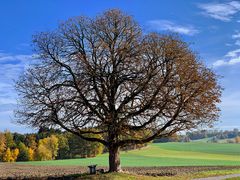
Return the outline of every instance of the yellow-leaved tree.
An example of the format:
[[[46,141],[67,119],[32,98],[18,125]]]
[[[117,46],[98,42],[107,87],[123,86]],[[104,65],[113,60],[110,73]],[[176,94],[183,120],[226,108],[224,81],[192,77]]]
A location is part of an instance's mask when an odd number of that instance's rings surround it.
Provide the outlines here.
[[[36,153],[37,153],[36,158],[36,159],[41,161],[46,160],[51,160],[51,151],[48,149],[46,147],[42,142],[42,140],[40,140],[38,146]]]
[[[7,148],[7,149],[4,154],[3,157],[3,161],[6,162],[11,162],[12,157],[10,148]]]
[[[4,134],[2,133],[0,133],[0,160],[2,160],[2,158],[6,149],[6,139]]]
[[[235,139],[236,144],[237,143],[240,143],[240,136],[237,136]]]
[[[20,149],[16,148],[15,149],[11,151],[11,160],[9,160],[15,162],[16,161],[19,154],[19,150]]]
[[[33,161],[34,159],[34,154],[35,154],[33,149],[32,148],[28,148],[29,161]]]
[[[58,138],[56,136],[52,135],[51,136],[40,140],[38,144],[37,153],[37,159],[40,160],[50,160],[55,159],[56,155],[57,157],[58,150],[58,146],[59,146],[58,142]]]

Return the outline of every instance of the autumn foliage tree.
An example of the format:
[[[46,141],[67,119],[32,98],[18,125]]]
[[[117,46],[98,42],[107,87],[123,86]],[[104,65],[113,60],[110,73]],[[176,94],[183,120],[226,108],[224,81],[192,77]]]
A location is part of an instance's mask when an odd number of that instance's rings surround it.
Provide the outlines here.
[[[240,143],[240,136],[237,136],[235,139],[236,144],[237,143]]]
[[[35,52],[39,56],[38,61],[27,70],[18,81],[16,87],[20,97],[19,108],[17,112],[18,122],[29,125],[33,127],[48,126],[55,128],[61,128],[89,141],[100,142],[109,149],[109,171],[121,171],[119,149],[127,144],[140,144],[148,142],[156,138],[169,136],[183,130],[195,128],[201,125],[211,125],[217,120],[219,110],[216,105],[220,101],[221,89],[217,82],[217,78],[211,69],[207,68],[179,37],[172,35],[160,35],[156,33],[143,34],[139,25],[129,16],[117,10],[110,10],[95,18],[81,17],[72,18],[63,23],[55,31],[38,33],[33,39]],[[95,134],[99,137],[91,136]]]
[[[3,161],[6,162],[11,162],[12,156],[10,148],[7,148],[3,156]]]
[[[20,149],[16,148],[12,150],[11,153],[12,158],[11,161],[15,162],[17,159],[19,154],[19,150]]]
[[[2,160],[3,155],[6,149],[6,139],[4,133],[1,133],[0,131],[0,160]]]
[[[33,161],[35,157],[34,158],[35,153],[33,149],[32,148],[28,148],[28,155],[29,159],[27,160],[32,161]]]
[[[59,143],[58,145],[58,138],[56,136],[52,135],[51,136],[40,140],[39,141],[37,151],[36,157],[37,155],[37,160],[51,160],[55,159],[55,158],[57,155]]]

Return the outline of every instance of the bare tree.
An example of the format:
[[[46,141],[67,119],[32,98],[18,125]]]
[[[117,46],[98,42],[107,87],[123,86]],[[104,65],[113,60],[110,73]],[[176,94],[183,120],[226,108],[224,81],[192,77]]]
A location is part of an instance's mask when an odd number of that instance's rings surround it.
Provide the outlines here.
[[[201,125],[211,125],[217,120],[219,111],[216,105],[220,101],[221,89],[217,82],[217,76],[199,61],[197,57],[179,37],[172,35],[160,35],[156,33],[142,34],[140,27],[131,17],[117,10],[110,10],[93,19],[85,17],[77,17],[64,22],[55,31],[38,33],[33,39],[35,50],[39,57],[38,62],[30,67],[22,76],[17,83],[16,88],[19,93],[20,99],[19,108],[16,113],[19,122],[33,127],[46,126],[51,126],[55,128],[61,128],[89,141],[98,141],[107,147],[109,151],[109,172],[121,170],[120,164],[119,149],[127,144],[139,144],[148,142],[157,137],[169,136],[179,131],[195,128]],[[102,136],[93,136],[97,134]]]

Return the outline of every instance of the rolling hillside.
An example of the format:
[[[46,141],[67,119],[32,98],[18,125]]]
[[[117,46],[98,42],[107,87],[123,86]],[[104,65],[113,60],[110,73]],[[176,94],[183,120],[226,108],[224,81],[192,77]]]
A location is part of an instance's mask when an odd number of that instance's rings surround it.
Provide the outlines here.
[[[223,165],[228,165],[226,166],[235,165],[240,165],[240,144],[224,144],[210,143],[193,142],[189,143],[158,143],[152,144],[147,147],[140,150],[135,150],[121,153],[121,162],[122,166],[200,166]],[[108,166],[108,154],[104,154],[94,158],[79,159],[61,160],[45,161],[23,162],[20,164],[43,165],[80,165],[85,166],[91,164],[97,164],[100,166]]]

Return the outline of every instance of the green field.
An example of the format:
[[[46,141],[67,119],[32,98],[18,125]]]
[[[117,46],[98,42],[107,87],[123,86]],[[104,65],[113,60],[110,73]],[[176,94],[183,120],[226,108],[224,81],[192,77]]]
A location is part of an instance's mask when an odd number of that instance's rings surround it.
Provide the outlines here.
[[[121,152],[121,162],[122,166],[185,166],[196,166],[227,165],[225,166],[234,165],[240,165],[240,144],[224,144],[212,143],[194,142],[189,143],[158,143],[152,144],[140,150],[136,150],[125,152]],[[104,154],[94,158],[79,159],[61,160],[45,161],[23,162],[20,164],[43,165],[80,165],[85,166],[91,164],[97,164],[100,166],[108,166],[108,154]]]

